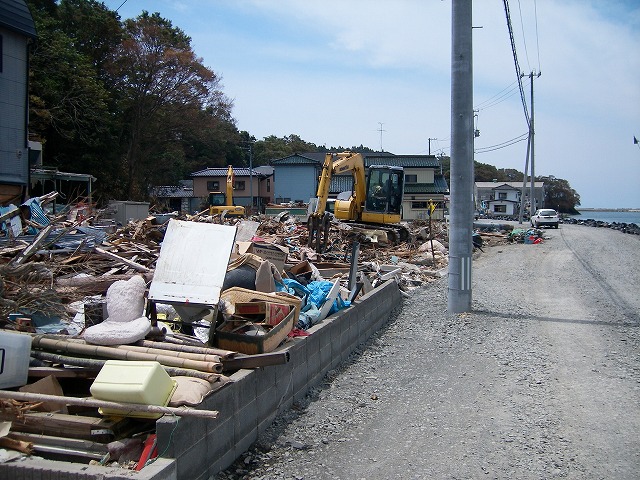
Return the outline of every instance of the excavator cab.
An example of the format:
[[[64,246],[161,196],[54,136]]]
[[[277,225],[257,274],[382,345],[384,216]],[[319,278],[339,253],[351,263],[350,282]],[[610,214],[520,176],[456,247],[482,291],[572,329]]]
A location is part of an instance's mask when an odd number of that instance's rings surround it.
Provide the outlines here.
[[[369,174],[367,178],[365,208],[362,214],[362,220],[366,222],[385,224],[396,223],[400,222],[402,202],[404,173],[402,167],[396,167],[376,165],[369,166]]]

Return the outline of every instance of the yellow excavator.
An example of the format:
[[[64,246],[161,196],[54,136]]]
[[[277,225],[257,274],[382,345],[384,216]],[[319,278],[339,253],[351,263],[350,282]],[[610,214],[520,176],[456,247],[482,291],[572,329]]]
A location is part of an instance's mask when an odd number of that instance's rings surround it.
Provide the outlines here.
[[[240,206],[233,206],[233,199],[234,171],[231,165],[230,165],[227,172],[226,187],[226,194],[222,192],[209,192],[209,215],[223,214],[226,210],[226,216],[231,217],[244,217],[246,212],[244,207]]]
[[[318,252],[324,251],[327,246],[331,214],[325,212],[332,176],[349,172],[353,178],[353,187],[350,197],[344,200],[336,200],[334,206],[334,215],[336,219],[348,222],[361,222],[365,228],[377,228],[385,231],[391,242],[395,243],[408,239],[408,231],[400,224],[404,181],[404,172],[402,167],[379,165],[370,166],[367,173],[362,155],[354,152],[326,153],[317,191],[317,202],[315,210],[308,218],[309,239],[308,246],[314,248]]]

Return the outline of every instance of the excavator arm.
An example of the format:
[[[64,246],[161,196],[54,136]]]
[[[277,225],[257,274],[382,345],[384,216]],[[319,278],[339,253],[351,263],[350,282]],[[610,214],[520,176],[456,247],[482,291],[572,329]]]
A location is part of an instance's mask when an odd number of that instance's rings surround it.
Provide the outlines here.
[[[231,165],[229,165],[227,174],[226,187],[226,206],[233,206],[233,192],[234,174],[233,169]]]
[[[330,221],[330,214],[325,211],[329,194],[332,176],[348,172],[352,174],[354,182],[353,196],[348,200],[340,202],[340,213],[335,216],[339,218],[349,220],[358,220],[361,216],[366,194],[365,185],[365,175],[364,160],[361,154],[349,152],[331,153],[326,154],[319,180],[317,192],[317,203],[314,211],[308,218],[309,237],[308,246],[313,247],[319,252],[323,251],[327,245]],[[336,202],[336,209],[339,203]]]

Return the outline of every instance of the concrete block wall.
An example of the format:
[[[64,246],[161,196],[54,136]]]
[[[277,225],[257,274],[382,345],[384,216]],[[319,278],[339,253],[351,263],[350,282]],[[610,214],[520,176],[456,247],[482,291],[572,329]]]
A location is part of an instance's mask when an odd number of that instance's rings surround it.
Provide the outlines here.
[[[363,297],[349,308],[342,310],[309,329],[310,336],[296,338],[285,347],[291,356],[287,364],[235,372],[231,377],[232,381],[203,401],[201,408],[220,411],[218,418],[211,420],[192,417],[163,417],[157,421],[158,450],[162,458],[139,472],[86,466],[62,468],[72,463],[42,461],[0,465],[0,479],[23,478],[27,480],[37,480],[46,478],[100,480],[117,480],[121,478],[152,480],[178,479],[205,480],[228,467],[256,441],[259,435],[269,427],[277,415],[291,407],[293,403],[303,399],[309,390],[320,383],[328,372],[343,363],[354,350],[387,322],[393,310],[401,304],[402,296],[395,281],[389,281]],[[48,468],[55,463],[56,475],[38,473],[34,470],[25,468],[26,464],[37,465]]]

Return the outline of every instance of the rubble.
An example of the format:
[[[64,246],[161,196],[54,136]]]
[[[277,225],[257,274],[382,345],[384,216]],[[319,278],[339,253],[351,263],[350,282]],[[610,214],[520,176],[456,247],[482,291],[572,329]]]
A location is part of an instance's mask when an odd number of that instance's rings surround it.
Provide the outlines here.
[[[73,215],[51,215],[45,207],[56,195],[50,195],[23,206],[0,210],[0,328],[31,337],[28,376],[32,388],[41,379],[49,379],[47,384],[28,391],[18,391],[25,383],[10,385],[0,394],[1,420],[11,422],[6,444],[20,446],[19,451],[44,456],[56,449],[56,457],[112,465],[117,461],[114,450],[126,450],[124,443],[137,438],[135,453],[119,466],[139,470],[158,449],[149,448],[142,460],[142,439],[154,440],[154,418],[130,414],[134,411],[191,415],[199,413],[172,410],[189,408],[230,381],[229,374],[241,368],[267,367],[289,361],[277,348],[295,335],[310,335],[305,331],[332,313],[349,306],[352,301],[393,279],[403,292],[419,287],[442,275],[448,265],[446,224],[416,221],[406,225],[411,233],[409,241],[395,246],[385,242],[384,235],[332,221],[327,249],[321,255],[307,247],[308,227],[286,211],[274,216],[257,215],[248,219],[228,218],[203,211],[195,215],[178,214],[153,216],[119,226],[91,208],[72,208]],[[222,258],[222,276],[229,280],[229,272],[242,273],[250,288],[237,285],[239,277],[222,286],[217,304],[204,308],[178,301],[170,305],[150,298],[148,292],[158,268],[164,237],[175,222],[193,222],[234,227],[235,244],[228,260],[217,244],[204,246]],[[156,404],[93,399],[88,394],[97,375],[113,360],[142,364],[155,361],[172,378],[190,378],[177,383],[183,403],[173,408],[177,391]],[[124,296],[121,311],[131,310],[125,322],[140,321],[145,324],[141,334],[106,342],[99,340],[107,325],[115,320],[112,291],[134,281],[144,285],[135,298]],[[263,301],[263,307],[286,305],[281,315],[255,317],[235,308],[236,302]],[[488,242],[509,242],[508,234],[482,233]],[[129,411],[126,415],[101,415],[96,408]],[[48,416],[42,416],[43,405],[63,405]],[[228,341],[219,341],[216,334],[224,332]],[[218,412],[196,411],[213,418]],[[195,398],[187,394],[199,384]],[[50,384],[59,385],[52,394]],[[99,335],[84,335],[91,330]],[[115,398],[127,396],[116,392]]]

